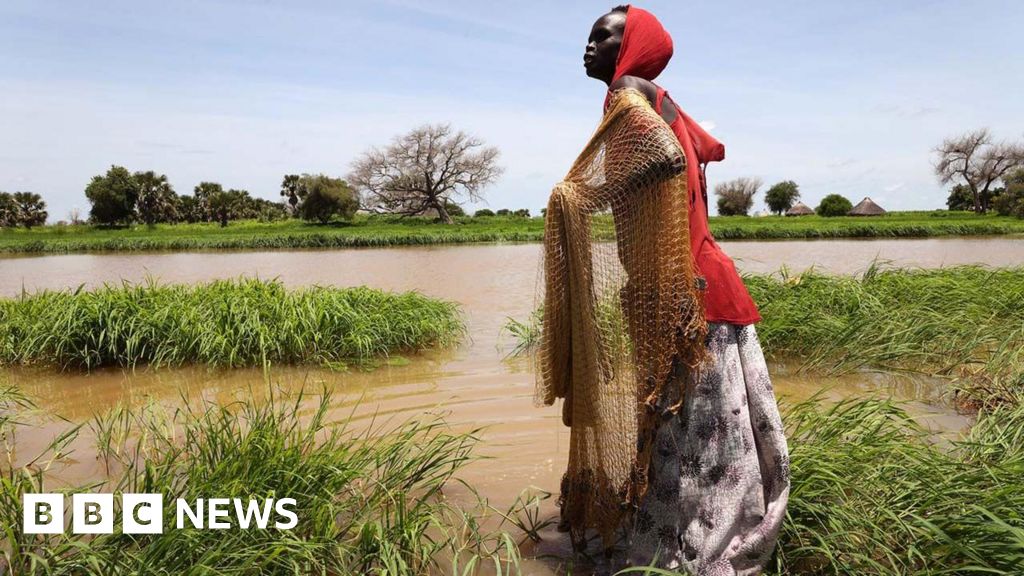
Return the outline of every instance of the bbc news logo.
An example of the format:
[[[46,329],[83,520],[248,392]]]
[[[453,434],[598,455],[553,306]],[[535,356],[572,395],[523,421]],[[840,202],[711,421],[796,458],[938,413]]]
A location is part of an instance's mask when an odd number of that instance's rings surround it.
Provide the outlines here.
[[[297,501],[291,498],[256,500],[244,500],[236,498],[200,498],[190,502],[181,498],[174,500],[176,529],[189,527],[201,529],[266,529],[270,527],[288,531],[297,525],[298,519],[294,509]],[[74,534],[110,534],[114,532],[115,514],[114,495],[109,493],[72,494],[71,501],[71,529]],[[159,534],[164,532],[164,500],[162,494],[146,493],[126,493],[121,495],[121,526],[123,534]],[[59,534],[65,532],[65,496],[59,493],[25,493],[23,497],[23,531],[28,534]]]

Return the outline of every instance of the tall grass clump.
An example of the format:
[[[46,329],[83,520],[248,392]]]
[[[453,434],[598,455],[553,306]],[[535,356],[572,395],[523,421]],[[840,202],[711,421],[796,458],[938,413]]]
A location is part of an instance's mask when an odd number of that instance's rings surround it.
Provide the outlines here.
[[[963,266],[927,270],[889,268],[875,262],[859,276],[828,275],[812,270],[793,275],[785,269],[772,275],[744,275],[744,279],[763,317],[757,328],[761,343],[767,355],[796,361],[802,369],[836,373],[865,369],[920,371],[954,377],[954,388],[961,403],[972,408],[1003,403],[1017,404],[1024,396],[1024,268],[998,268]],[[510,319],[504,328],[516,341],[515,353],[525,353],[536,343],[540,333],[539,315],[536,311],[526,322]]]
[[[1017,350],[1024,341],[1024,268],[993,268],[969,266],[935,269],[887,269],[876,263],[857,277],[825,275],[812,270],[796,275],[789,274],[748,276],[744,279],[764,318],[757,328],[763,345],[769,353],[799,356],[806,366],[840,370],[866,366],[891,367],[922,367],[946,373],[957,366]]]
[[[334,363],[452,344],[465,332],[457,304],[429,298],[414,292],[395,294],[363,287],[351,288],[312,287],[290,291],[277,280],[237,279],[194,285],[163,285],[152,282],[107,286],[93,291],[79,290],[45,291],[0,301],[0,364],[46,364],[87,369],[106,365],[133,366],[144,362],[158,367],[195,363],[229,367],[275,363]]]
[[[1024,406],[1006,406],[980,413],[973,428],[950,446],[941,446],[896,402],[877,399],[846,399],[828,406],[816,398],[783,409],[791,458],[791,489],[786,518],[772,570],[778,574],[888,575],[893,574],[1024,574]]]
[[[746,276],[745,280],[764,317],[757,327],[763,347],[770,355],[796,357],[804,368],[840,372],[866,368],[926,371],[955,377],[954,387],[960,403],[972,407],[1002,403],[1019,403],[1024,381],[1024,268],[996,268],[965,266],[928,270],[886,269],[876,263],[858,277],[823,275],[812,270],[795,276],[789,274]]]
[[[116,521],[113,534],[88,537],[74,534],[32,535],[21,533],[20,498],[23,491],[54,491],[45,474],[28,467],[9,467],[0,486],[0,519],[5,527],[0,553],[6,569],[17,574],[75,575],[80,574],[339,574],[420,575],[428,573],[470,574],[484,562],[498,574],[517,573],[519,557],[510,534],[479,527],[476,507],[461,508],[445,499],[443,490],[470,459],[476,433],[455,434],[438,418],[410,421],[392,428],[354,432],[347,421],[331,422],[328,416],[329,395],[323,394],[308,415],[306,399],[274,397],[263,403],[251,399],[228,405],[183,403],[185,407],[171,414],[151,408],[102,415],[91,424],[99,441],[97,455],[112,471],[109,480],[72,490],[115,493],[116,518],[120,518],[121,493],[161,493],[164,499],[163,534],[124,534]],[[242,527],[229,515],[230,529],[196,529],[189,522],[177,529],[175,501],[179,497],[194,505],[197,499],[215,497],[248,499],[295,498],[298,523],[294,529]]]

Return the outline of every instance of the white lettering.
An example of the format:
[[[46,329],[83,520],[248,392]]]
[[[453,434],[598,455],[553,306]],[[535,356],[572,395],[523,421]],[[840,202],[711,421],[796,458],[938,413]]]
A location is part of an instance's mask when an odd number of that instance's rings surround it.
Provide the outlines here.
[[[24,493],[22,498],[23,504],[23,531],[27,534],[61,534],[64,530],[64,500],[62,494],[52,493]]]
[[[264,500],[261,509],[259,501],[254,500],[250,500],[243,512],[243,502],[239,499],[234,499],[234,504],[240,528],[247,529],[255,516],[256,526],[261,529],[266,529],[273,504],[273,499]]]
[[[278,521],[274,524],[276,528],[284,530],[289,530],[293,528],[297,525],[298,519],[296,513],[292,510],[287,509],[286,506],[290,506],[294,508],[297,504],[295,499],[291,498],[282,498],[276,502],[275,510],[279,516],[282,516],[290,519],[287,523]]]
[[[72,499],[72,531],[76,534],[108,534],[113,533],[113,523],[114,509],[113,494],[73,494]]]
[[[196,500],[196,509],[193,511],[186,500],[180,498],[176,500],[176,526],[179,530],[184,528],[184,517],[187,515],[194,528],[202,529],[204,515],[203,511],[204,505],[204,499],[200,498]]]
[[[163,498],[161,494],[125,493],[122,497],[122,531],[126,534],[159,534],[163,532]]]
[[[231,500],[224,498],[212,498],[208,500],[208,528],[215,529],[224,529],[232,527],[230,523],[218,520],[220,518],[225,518],[229,516],[229,512],[226,508],[229,504]]]

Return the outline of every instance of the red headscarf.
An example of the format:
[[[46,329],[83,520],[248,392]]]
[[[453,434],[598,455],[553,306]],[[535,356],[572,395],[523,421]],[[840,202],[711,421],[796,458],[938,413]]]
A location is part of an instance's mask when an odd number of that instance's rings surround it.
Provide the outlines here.
[[[673,54],[673,43],[671,37],[654,15],[647,11],[628,5],[626,23],[613,77],[613,82],[624,75],[630,75],[653,81],[666,67]]]
[[[673,55],[673,43],[670,35],[660,22],[651,12],[627,4],[627,17],[612,83],[624,76],[635,76],[652,82],[664,70]],[[724,160],[724,145],[715,139],[687,115],[679,110],[694,146],[699,164]],[[606,109],[610,99],[610,90],[605,100]]]
[[[670,125],[687,157],[687,182],[691,191],[690,230],[691,245],[698,267],[707,280],[708,286],[705,301],[708,321],[748,324],[761,320],[756,305],[750,296],[732,262],[716,244],[710,232],[707,220],[707,192],[702,169],[707,163],[721,161],[725,155],[724,145],[712,136],[676,105],[677,117]],[[666,67],[673,54],[673,43],[671,37],[654,15],[642,9],[627,4],[626,22],[612,82],[624,76],[635,76],[652,82]],[[657,86],[656,112],[660,113],[662,100],[667,97],[665,90]],[[610,102],[610,90],[605,100],[605,110]]]

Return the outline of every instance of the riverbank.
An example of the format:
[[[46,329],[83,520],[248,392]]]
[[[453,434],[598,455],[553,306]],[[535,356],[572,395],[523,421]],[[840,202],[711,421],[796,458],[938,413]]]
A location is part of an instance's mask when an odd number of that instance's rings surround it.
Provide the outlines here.
[[[351,288],[312,287],[290,291],[278,280],[238,279],[192,285],[155,283],[110,285],[94,290],[56,290],[0,299],[0,365],[50,365],[63,368],[130,367],[143,363],[155,367],[201,364],[222,367],[308,363],[343,369],[350,362],[371,362],[383,356],[452,344],[466,331],[458,305],[412,292],[392,293],[363,287]]]
[[[119,251],[250,250],[257,249],[322,248],[456,244],[495,242],[540,242],[543,236],[543,219],[507,216],[481,217],[457,217],[454,225],[445,225],[418,218],[405,219],[359,215],[352,223],[310,224],[295,220],[276,222],[240,221],[223,228],[213,223],[145,226],[139,225],[118,229],[107,229],[84,225],[54,225],[25,230],[0,230],[0,253],[53,253]],[[882,216],[866,218],[850,217],[824,218],[817,216],[791,217],[711,217],[711,230],[720,240],[763,240],[847,238],[906,238],[1024,234],[1024,220],[996,215],[978,215],[966,212],[893,212]],[[599,236],[612,237],[611,218],[597,218],[596,229]]]
[[[961,408],[976,409],[983,405],[1022,404],[1024,395],[1024,268],[994,268],[967,266],[930,270],[887,269],[875,264],[857,277],[827,275],[809,271],[801,274],[749,275],[744,279],[764,318],[757,328],[764,348],[768,356],[797,358],[805,369],[837,373],[866,369],[918,371],[952,377],[950,391]]]

